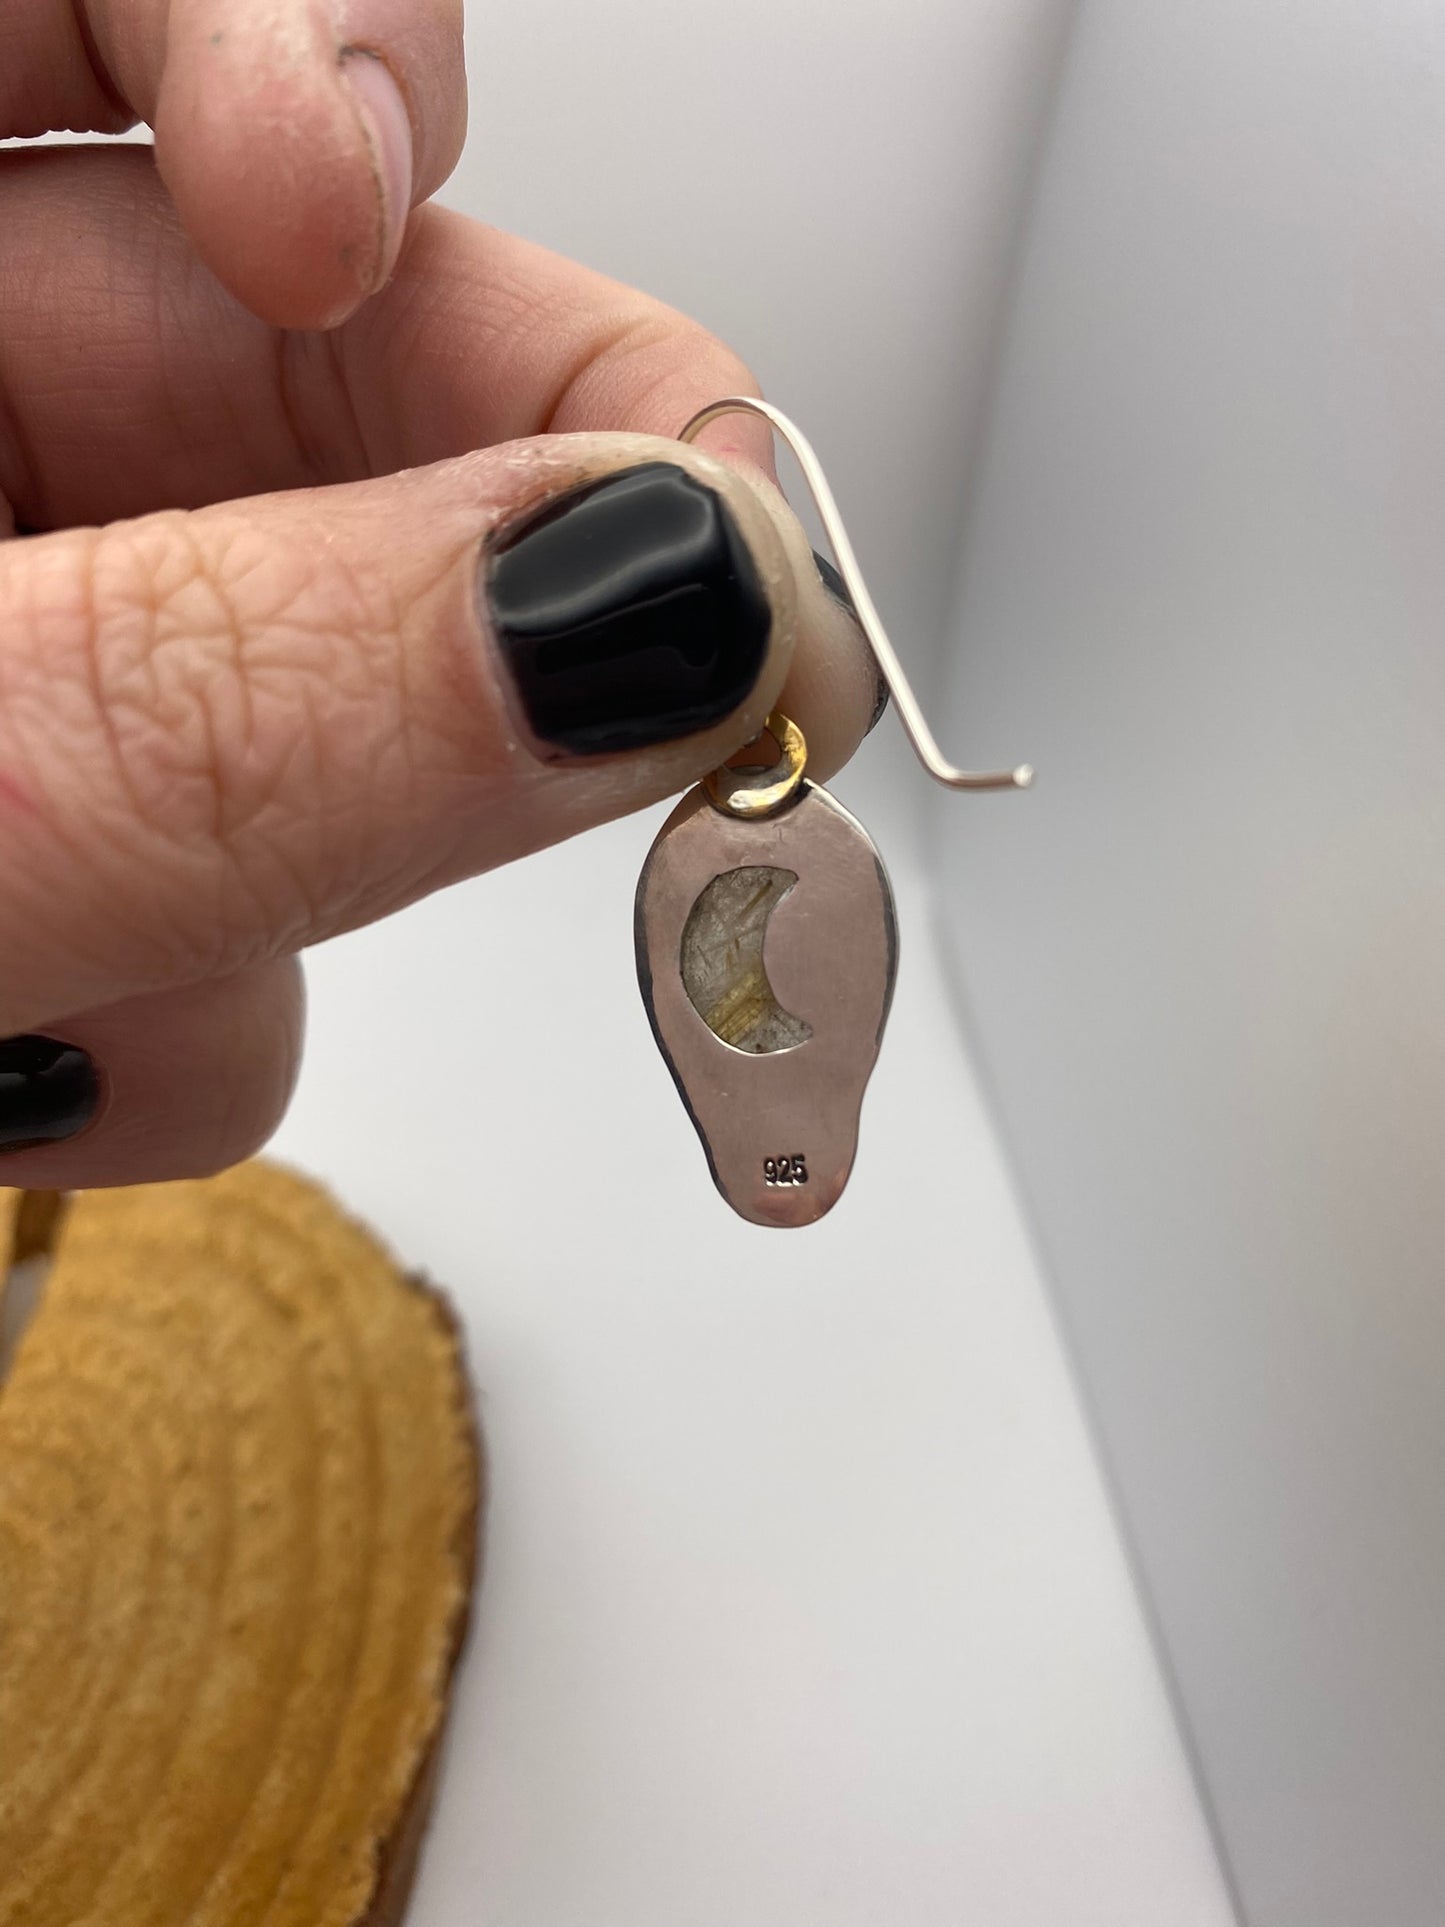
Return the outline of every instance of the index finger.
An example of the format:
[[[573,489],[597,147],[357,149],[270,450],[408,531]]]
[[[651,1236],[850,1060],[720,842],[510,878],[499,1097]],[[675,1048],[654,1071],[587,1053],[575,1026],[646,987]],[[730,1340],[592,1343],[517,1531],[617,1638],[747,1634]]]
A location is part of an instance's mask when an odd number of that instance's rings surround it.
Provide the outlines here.
[[[537,245],[434,205],[417,212],[392,281],[344,327],[325,335],[275,330],[237,306],[195,263],[145,148],[47,149],[0,156],[0,491],[23,528],[47,530],[331,482],[359,480],[541,433],[614,428],[673,436],[698,409],[728,393],[757,391],[754,375],[718,338],[664,303]],[[733,416],[707,431],[707,446],[772,472],[770,437],[760,422]]]
[[[326,336],[277,334],[237,308],[207,277],[195,275],[142,149],[13,155],[0,168],[0,219],[14,273],[0,277],[0,523],[7,497],[21,526],[52,529],[417,468],[478,448],[560,432],[619,429],[672,437],[698,409],[724,395],[757,392],[753,374],[724,344],[675,310],[535,245],[434,206],[418,212],[391,284],[344,328]],[[812,766],[824,774],[847,760],[878,701],[877,672],[858,627],[814,571],[806,570],[804,625],[785,695],[790,714],[808,718]],[[705,431],[705,448],[757,478],[774,476],[769,430],[753,417],[731,415]],[[61,264],[46,243],[62,223],[71,243]],[[809,554],[800,526],[788,520],[800,564]]]
[[[460,0],[254,0],[220,9],[209,0],[41,0],[0,31],[0,138],[61,128],[115,131],[140,118],[155,127],[158,165],[194,247],[222,282],[261,318],[281,326],[313,328],[335,325],[381,285],[394,265],[409,208],[434,191],[453,168],[465,134],[466,97]]]

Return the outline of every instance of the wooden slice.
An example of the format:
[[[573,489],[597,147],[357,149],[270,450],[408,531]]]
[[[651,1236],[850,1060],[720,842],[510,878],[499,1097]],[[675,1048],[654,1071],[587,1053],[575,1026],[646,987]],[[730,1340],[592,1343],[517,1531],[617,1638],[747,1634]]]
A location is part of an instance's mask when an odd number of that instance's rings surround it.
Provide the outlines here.
[[[313,1184],[255,1162],[214,1180],[84,1194],[48,1227],[43,1207],[0,1192],[0,1266],[16,1244],[54,1238],[53,1269],[0,1393],[0,1924],[27,1927],[394,1927],[405,1906],[434,1778],[449,1686],[466,1626],[475,1559],[480,1464],[459,1334],[444,1300],[412,1279]]]

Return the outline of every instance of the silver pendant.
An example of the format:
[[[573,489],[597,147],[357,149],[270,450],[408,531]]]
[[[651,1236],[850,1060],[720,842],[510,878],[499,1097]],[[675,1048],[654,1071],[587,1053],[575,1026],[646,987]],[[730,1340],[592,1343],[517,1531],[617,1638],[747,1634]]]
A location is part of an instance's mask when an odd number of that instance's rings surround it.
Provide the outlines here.
[[[840,1197],[854,1162],[862,1098],[877,1055],[895,984],[897,939],[891,889],[875,846],[853,816],[805,776],[806,746],[796,725],[776,713],[766,725],[778,745],[779,761],[767,770],[717,769],[675,809],[652,846],[638,885],[634,922],[639,980],[653,1032],[703,1144],[718,1190],[740,1215],[762,1226],[800,1226],[820,1219]],[[798,428],[768,402],[731,396],[698,412],[680,432],[686,442],[720,416],[741,411],[764,419],[790,445],[810,489],[858,618],[915,752],[931,777],[955,791],[1025,788],[1034,780],[1031,768],[970,773],[947,761],[933,737],[867,590],[818,458]]]
[[[763,1226],[799,1226],[819,1220],[839,1198],[853,1166],[862,1098],[878,1053],[896,976],[897,940],[892,892],[877,849],[861,826],[827,791],[803,777],[806,750],[796,726],[777,715],[767,725],[781,746],[785,773],[723,769],[687,796],[664,824],[645,863],[637,890],[635,925],[639,980],[653,1032],[697,1130],[718,1190],[740,1215]]]

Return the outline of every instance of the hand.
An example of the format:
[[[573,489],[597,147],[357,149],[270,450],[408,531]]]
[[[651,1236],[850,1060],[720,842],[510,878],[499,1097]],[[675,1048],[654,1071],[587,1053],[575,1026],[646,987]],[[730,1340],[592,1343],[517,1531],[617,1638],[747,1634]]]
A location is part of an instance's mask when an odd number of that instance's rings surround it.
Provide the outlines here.
[[[443,886],[680,790],[752,736],[778,700],[805,728],[812,769],[824,776],[851,752],[875,703],[875,674],[859,633],[821,583],[802,532],[777,493],[762,425],[736,416],[708,431],[712,456],[669,439],[702,404],[756,385],[729,351],[681,315],[531,245],[418,202],[454,165],[466,120],[459,17],[449,0],[71,0],[14,0],[0,34],[0,135],[152,122],[156,148],[17,149],[0,155],[0,538],[0,724],[0,1175],[15,1186],[80,1186],[203,1173],[247,1155],[279,1120],[298,1064],[302,1001],[295,951]]]

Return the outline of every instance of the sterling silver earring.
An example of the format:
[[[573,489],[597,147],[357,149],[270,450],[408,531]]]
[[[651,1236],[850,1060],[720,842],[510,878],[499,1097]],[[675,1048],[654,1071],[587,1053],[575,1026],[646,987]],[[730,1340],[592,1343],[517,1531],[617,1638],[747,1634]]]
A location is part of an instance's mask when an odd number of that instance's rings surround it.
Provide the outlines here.
[[[652,1030],[702,1142],[717,1189],[741,1216],[760,1225],[795,1227],[819,1220],[841,1196],[854,1160],[861,1103],[886,1023],[896,973],[897,939],[892,893],[879,854],[865,830],[827,791],[807,778],[803,733],[786,717],[774,713],[758,742],[771,738],[777,755],[769,765],[718,769],[684,798],[663,826],[644,865],[636,895],[635,930],[639,981]],[[767,421],[796,455],[863,629],[912,746],[931,777],[957,791],[1025,788],[1034,778],[1030,767],[978,774],[957,769],[942,756],[873,604],[817,456],[797,426],[766,401],[731,396],[700,411],[680,432],[686,442],[727,412],[749,412]]]

